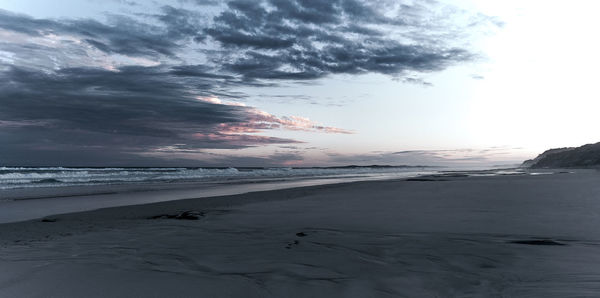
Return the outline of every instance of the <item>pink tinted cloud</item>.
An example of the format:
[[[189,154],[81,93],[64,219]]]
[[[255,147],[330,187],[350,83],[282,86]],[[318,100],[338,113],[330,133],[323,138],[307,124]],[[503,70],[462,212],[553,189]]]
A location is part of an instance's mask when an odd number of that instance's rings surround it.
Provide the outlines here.
[[[234,133],[256,133],[263,130],[278,129],[283,129],[299,131],[304,131],[319,132],[341,134],[352,134],[355,132],[340,128],[324,126],[305,117],[297,116],[288,116],[278,117],[267,112],[251,107],[247,107],[247,118],[246,122],[236,123],[225,123],[221,124],[217,127],[218,131],[225,134]],[[223,101],[215,97],[198,97],[198,99],[209,103],[236,106],[246,106],[241,103]]]
[[[235,147],[241,147],[252,146],[258,144],[278,144],[299,143],[303,143],[295,140],[274,137],[240,134],[226,133],[216,132],[214,133],[197,133],[193,134],[193,140],[200,141],[210,143],[225,143],[231,145]]]
[[[309,131],[329,133],[348,134],[353,134],[352,131],[334,127],[324,126],[305,117],[297,116],[289,116],[277,117],[266,112],[255,109],[251,113],[250,123],[260,125],[269,124],[273,128],[281,128],[291,130]]]

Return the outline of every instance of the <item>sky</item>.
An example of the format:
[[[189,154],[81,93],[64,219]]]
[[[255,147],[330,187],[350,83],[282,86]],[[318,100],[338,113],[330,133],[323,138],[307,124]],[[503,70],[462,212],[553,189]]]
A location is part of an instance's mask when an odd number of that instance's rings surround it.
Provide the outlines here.
[[[600,21],[594,14],[600,5],[593,1],[507,1],[435,0],[413,1],[379,0],[267,0],[255,1],[183,0],[161,1],[121,0],[0,0],[0,165],[27,166],[316,166],[388,164],[397,165],[515,165],[550,148],[575,146],[600,141],[596,115],[600,107],[594,72],[600,67],[600,46],[595,37]]]

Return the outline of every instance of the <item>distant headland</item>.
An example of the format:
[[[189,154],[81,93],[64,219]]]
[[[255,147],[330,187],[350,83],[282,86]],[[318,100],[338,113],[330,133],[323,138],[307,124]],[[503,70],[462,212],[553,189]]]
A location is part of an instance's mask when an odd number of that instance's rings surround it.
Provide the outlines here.
[[[536,158],[523,162],[522,167],[539,168],[563,168],[586,167],[596,167],[600,166],[600,143],[589,144],[578,147],[557,148],[548,150],[537,156]]]

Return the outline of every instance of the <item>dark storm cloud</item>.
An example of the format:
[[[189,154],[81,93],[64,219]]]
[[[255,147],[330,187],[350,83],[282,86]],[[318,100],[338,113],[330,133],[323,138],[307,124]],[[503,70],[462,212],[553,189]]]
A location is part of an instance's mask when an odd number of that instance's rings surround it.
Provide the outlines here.
[[[419,73],[443,70],[451,65],[473,59],[474,54],[464,47],[452,46],[457,37],[457,28],[447,28],[447,16],[434,15],[425,4],[400,5],[392,1],[377,1],[378,8],[368,1],[346,0],[322,1],[298,0],[276,0],[254,1],[235,0],[226,2],[226,7],[211,20],[200,12],[164,5],[158,14],[144,14],[142,19],[121,15],[110,15],[106,23],[90,19],[62,20],[37,19],[0,10],[0,28],[32,36],[72,35],[104,53],[153,58],[168,57],[181,61],[179,74],[200,73],[193,67],[198,67],[207,75],[206,65],[187,65],[185,56],[180,50],[191,44],[213,44],[212,50],[199,51],[211,66],[211,76],[236,76],[246,84],[268,85],[274,81],[285,80],[313,80],[332,74],[349,74],[378,73],[401,77]],[[386,9],[395,11],[394,16],[388,16],[382,11]],[[202,1],[201,6],[218,4]],[[434,7],[432,2],[422,2]],[[403,82],[414,82],[409,78]],[[24,52],[32,51],[22,47]]]
[[[155,24],[144,23],[123,15],[110,15],[107,24],[91,19],[63,20],[37,19],[24,15],[11,13],[0,9],[0,28],[11,31],[38,37],[54,34],[59,36],[64,35],[74,35],[101,51],[108,53],[114,53],[126,55],[156,57],[160,55],[174,57],[176,49],[181,46],[180,42],[190,39],[200,41],[204,38],[201,32],[198,14],[188,11],[165,6],[161,14],[152,16],[159,21]]]
[[[67,120],[77,122],[75,127],[102,132],[110,132],[114,130],[128,131],[130,126],[135,134],[145,135],[144,131],[139,131],[139,125],[131,121],[145,120],[168,121],[175,123],[207,124],[237,121],[240,117],[235,113],[241,111],[239,107],[208,104],[194,99],[182,83],[168,77],[158,68],[136,67],[123,67],[117,72],[100,69],[84,68],[75,68],[63,69],[53,73],[45,73],[14,67],[0,75],[2,81],[0,97],[3,108],[0,112],[4,120]],[[149,130],[154,134],[163,135],[168,132],[161,129],[161,124]],[[161,118],[153,118],[160,112]]]
[[[162,13],[154,16],[165,25],[166,29],[165,36],[175,40],[180,40],[188,38],[192,38],[194,41],[199,42],[203,41],[206,37],[202,34],[203,22],[203,16],[199,13],[188,10],[176,8],[167,5],[162,7]]]
[[[140,153],[162,146],[180,143],[192,148],[235,149],[267,144],[294,143],[298,141],[288,139],[220,133],[219,127],[225,125],[229,127],[244,126],[255,117],[253,108],[209,103],[196,99],[198,92],[182,83],[180,79],[171,76],[160,68],[136,67],[123,67],[117,72],[99,69],[83,68],[71,68],[49,73],[15,67],[11,67],[0,74],[0,131],[2,135],[1,157],[14,156],[43,160],[54,153],[61,156],[68,152],[88,152],[92,157],[101,152],[103,156],[110,152],[115,155]]]
[[[219,0],[178,0],[178,2],[183,3],[192,3],[201,6],[216,6],[223,3],[225,1]]]
[[[129,160],[133,163],[151,160],[155,165],[157,156],[173,153],[197,152],[207,149],[238,149],[271,144],[289,144],[302,142],[293,139],[256,135],[262,131],[276,129],[311,131],[348,134],[353,132],[333,127],[324,126],[302,117],[294,116],[278,117],[252,107],[248,107],[235,103],[222,102],[209,96],[214,93],[202,91],[218,89],[217,80],[186,80],[174,74],[182,70],[163,67],[141,67],[137,66],[121,67],[116,71],[94,68],[65,68],[52,72],[45,72],[9,65],[7,70],[0,72],[0,136],[2,142],[0,149],[0,163],[43,164],[48,160],[57,161],[69,156],[73,158],[71,165],[86,165],[106,163],[105,157],[118,156],[118,160]]]
[[[213,78],[216,79],[234,80],[235,77],[228,75],[224,75],[216,73],[214,69],[206,66],[207,65],[183,65],[179,66],[173,66],[170,72],[171,74],[183,77]]]
[[[206,34],[232,53],[228,59],[219,60],[226,70],[242,76],[248,80],[258,79],[271,80],[304,80],[315,79],[331,74],[344,74],[379,73],[400,76],[413,72],[428,72],[442,70],[450,65],[472,59],[473,55],[467,49],[449,46],[449,41],[456,36],[446,31],[437,38],[430,31],[440,29],[421,20],[430,16],[423,7],[418,5],[401,5],[397,17],[388,17],[365,2],[350,0],[322,1],[294,0],[270,0],[261,2],[251,1],[228,1],[228,9],[215,17],[213,26],[205,29]],[[390,33],[395,31],[403,32],[401,36]]]

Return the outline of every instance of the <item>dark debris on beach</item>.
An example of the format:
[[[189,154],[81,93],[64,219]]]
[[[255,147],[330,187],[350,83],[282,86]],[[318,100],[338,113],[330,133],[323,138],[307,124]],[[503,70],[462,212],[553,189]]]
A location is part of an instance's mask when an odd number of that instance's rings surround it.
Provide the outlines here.
[[[149,219],[168,219],[187,220],[198,220],[206,214],[204,212],[194,211],[186,211],[176,214],[163,214],[150,217]]]

